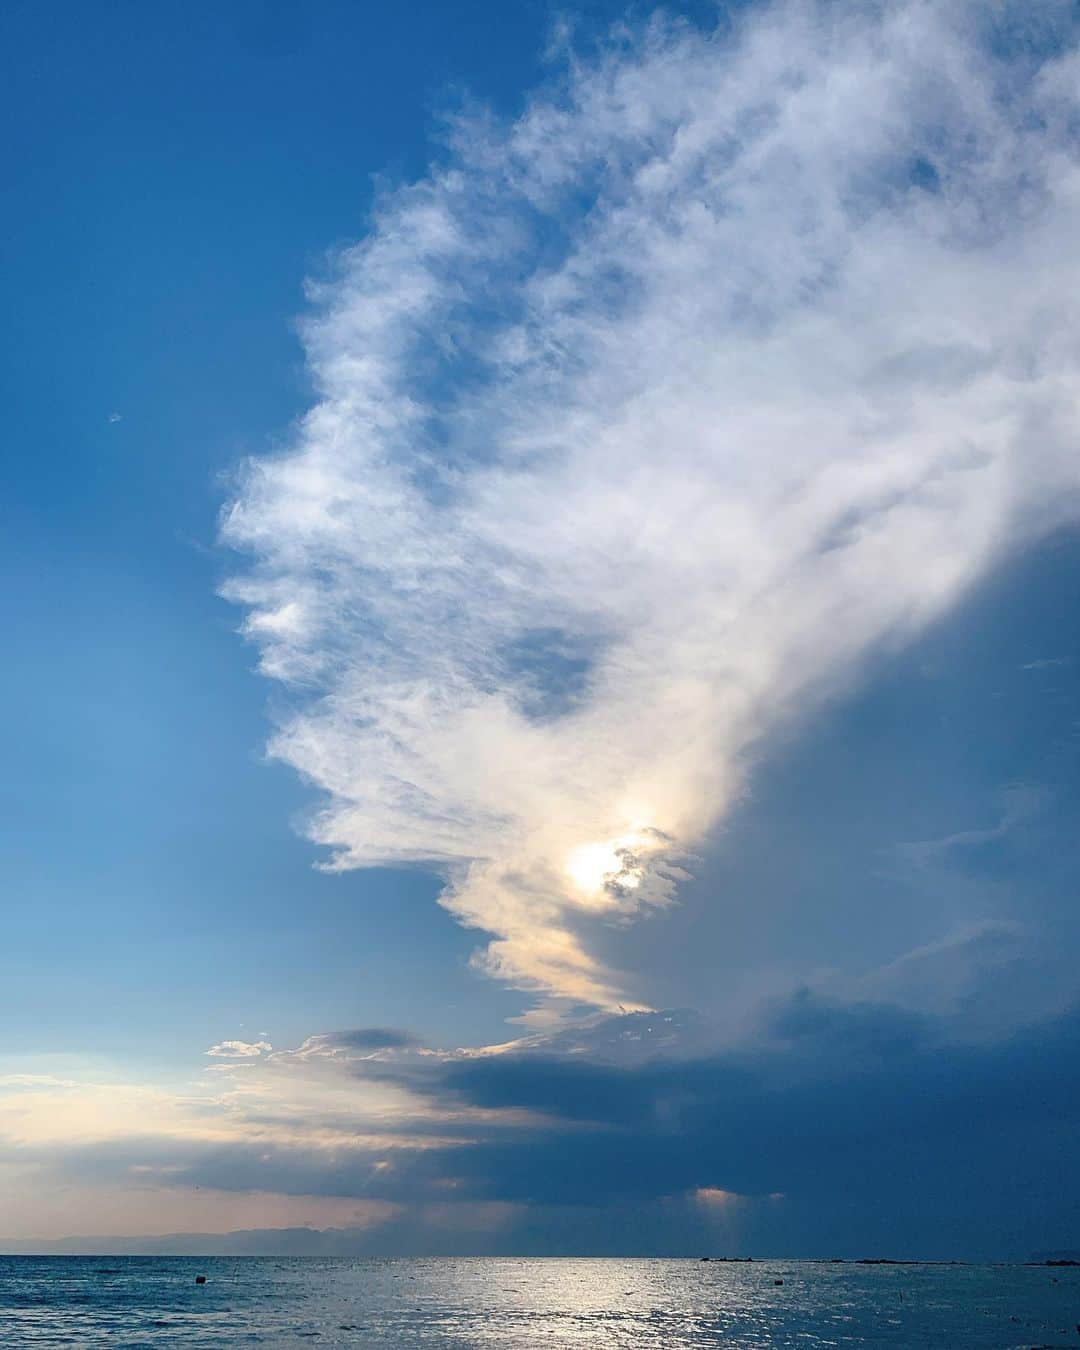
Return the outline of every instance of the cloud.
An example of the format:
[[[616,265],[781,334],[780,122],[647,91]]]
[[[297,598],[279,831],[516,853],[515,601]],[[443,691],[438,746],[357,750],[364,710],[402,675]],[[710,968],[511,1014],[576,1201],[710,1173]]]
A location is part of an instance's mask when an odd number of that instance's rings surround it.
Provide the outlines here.
[[[522,989],[610,1009],[636,1002],[596,954],[590,932],[670,903],[690,856],[740,796],[750,763],[770,736],[848,683],[877,648],[902,642],[951,606],[1011,548],[1076,516],[1080,182],[1075,140],[1077,55],[1066,6],[1038,4],[1041,42],[1006,40],[1031,9],[911,0],[846,8],[810,1],[755,7],[715,34],[659,18],[567,63],[514,122],[465,113],[450,125],[446,151],[424,179],[382,197],[369,233],[313,291],[318,308],[303,332],[318,397],[287,452],[248,464],[224,520],[224,538],[251,561],[226,592],[245,607],[265,674],[292,689],[271,749],[325,794],[310,831],[338,868],[422,863],[445,876],[443,903],[462,923],[492,936],[480,964]]]
[[[313,1055],[310,1044],[265,1055],[237,1082],[171,1090],[96,1080],[11,1081],[0,1095],[0,1159],[11,1237],[79,1232],[92,1212],[100,1232],[158,1233],[186,1225],[199,1231],[278,1223],[341,1227],[319,1239],[237,1237],[238,1249],[344,1252],[687,1252],[720,1233],[736,1250],[817,1255],[868,1248],[912,1255],[1024,1255],[1041,1241],[1065,1245],[1075,1220],[1075,1118],[1080,1105],[1080,1008],[1037,1020],[993,1041],[962,1037],[950,1019],[869,996],[852,1001],[807,988],[763,1004],[749,1033],[733,1044],[701,1018],[684,1011],[606,1015],[500,1046],[442,1050],[409,1046]],[[1003,1152],[1012,1160],[1005,1183],[999,1170]]]
[[[365,1055],[384,1051],[409,1049],[419,1045],[417,1038],[408,1032],[393,1028],[371,1027],[322,1034],[310,1037],[294,1052],[299,1056],[328,1056],[349,1055],[358,1052]]]
[[[999,820],[991,827],[959,831],[938,839],[913,841],[896,845],[894,851],[896,855],[918,867],[929,867],[958,850],[973,849],[1002,840],[1018,829],[1028,825],[1044,811],[1048,804],[1048,793],[1037,785],[1020,783],[1008,786],[1001,794],[1002,802]]]
[[[1022,670],[1041,670],[1061,667],[1068,664],[1068,657],[1056,657],[1054,658],[1040,658],[1024,663],[1021,667]]]
[[[207,1056],[243,1059],[257,1057],[272,1050],[272,1046],[270,1042],[262,1040],[253,1043],[239,1040],[226,1040],[212,1046],[205,1052]]]

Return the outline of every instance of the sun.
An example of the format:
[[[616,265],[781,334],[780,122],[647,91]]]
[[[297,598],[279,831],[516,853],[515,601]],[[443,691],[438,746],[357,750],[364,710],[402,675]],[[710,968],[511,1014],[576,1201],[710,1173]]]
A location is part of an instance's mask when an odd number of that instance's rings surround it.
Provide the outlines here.
[[[572,880],[582,891],[593,892],[602,888],[609,877],[619,873],[623,865],[616,843],[610,842],[587,844],[577,849],[568,860],[566,870]]]
[[[643,883],[645,869],[640,855],[650,850],[650,841],[647,835],[634,831],[606,841],[588,843],[576,849],[566,861],[565,871],[580,893],[593,897],[606,889],[635,890]]]

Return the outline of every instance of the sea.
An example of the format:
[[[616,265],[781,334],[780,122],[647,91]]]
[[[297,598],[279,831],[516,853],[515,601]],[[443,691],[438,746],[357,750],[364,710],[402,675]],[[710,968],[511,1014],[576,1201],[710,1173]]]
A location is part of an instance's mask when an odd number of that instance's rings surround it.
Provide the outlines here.
[[[686,1350],[704,1347],[905,1347],[945,1347],[949,1350],[1010,1350],[1014,1347],[1080,1347],[1080,1268],[967,1265],[878,1265],[777,1261],[737,1263],[688,1259],[343,1259],[248,1257],[17,1257],[0,1257],[0,1345],[5,1347],[342,1346],[389,1350]]]

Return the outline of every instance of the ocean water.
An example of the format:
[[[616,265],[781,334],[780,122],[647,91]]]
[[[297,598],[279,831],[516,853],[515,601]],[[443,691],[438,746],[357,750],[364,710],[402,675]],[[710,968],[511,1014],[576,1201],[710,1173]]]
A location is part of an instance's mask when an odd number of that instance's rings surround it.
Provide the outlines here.
[[[949,1350],[1002,1350],[1013,1347],[1080,1346],[1080,1269],[973,1266],[869,1266],[765,1261],[748,1264],[652,1259],[385,1259],[97,1257],[0,1257],[0,1345],[89,1347],[348,1346],[387,1350],[653,1350],[711,1347],[945,1347]]]

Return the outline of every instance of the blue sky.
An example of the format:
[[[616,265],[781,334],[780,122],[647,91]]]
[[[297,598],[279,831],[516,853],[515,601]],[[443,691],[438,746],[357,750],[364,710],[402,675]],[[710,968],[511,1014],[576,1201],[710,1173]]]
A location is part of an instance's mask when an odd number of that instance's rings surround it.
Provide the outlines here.
[[[471,946],[449,921],[423,978],[401,1000],[383,959],[391,944],[412,964],[413,905],[429,909],[433,887],[414,876],[318,879],[289,822],[308,799],[287,774],[261,765],[265,691],[250,679],[251,653],[234,639],[235,614],[215,597],[225,563],[215,547],[222,481],[244,453],[273,444],[309,396],[293,322],[303,307],[303,284],[331,247],[362,230],[376,173],[418,173],[426,159],[433,109],[463,75],[483,96],[510,101],[534,79],[547,18],[540,8],[490,34],[490,11],[429,6],[419,19],[381,7],[325,6],[315,20],[294,6],[129,7],[87,17],[76,7],[12,7],[6,17],[8,118],[23,131],[6,149],[7,307],[14,318],[3,363],[17,491],[8,503],[5,604],[19,650],[4,671],[8,707],[35,711],[12,719],[6,760],[19,766],[8,809],[17,823],[4,864],[20,939],[5,948],[5,988],[27,981],[45,997],[12,999],[13,1033],[33,1051],[71,1048],[73,998],[91,1050],[106,1036],[129,1057],[189,1056],[193,1016],[198,1038],[263,1017],[301,1035],[315,1007],[320,1024],[410,1014],[430,995],[430,1015],[456,1022],[445,1005],[463,1000],[454,973]],[[489,988],[455,1034],[488,1034],[498,1021]],[[367,961],[354,917],[367,904],[380,957]],[[217,1005],[199,1022],[206,990]]]
[[[1075,1149],[1080,547],[1076,417],[1077,38],[1067,6],[838,5],[710,7],[496,5],[446,5],[10,6],[1,20],[10,139],[3,152],[8,480],[4,515],[4,942],[0,947],[0,1165],[13,1183],[0,1237],[29,1245],[73,1235],[312,1228],[276,1241],[353,1250],[744,1251],[1010,1256],[1080,1241]]]

